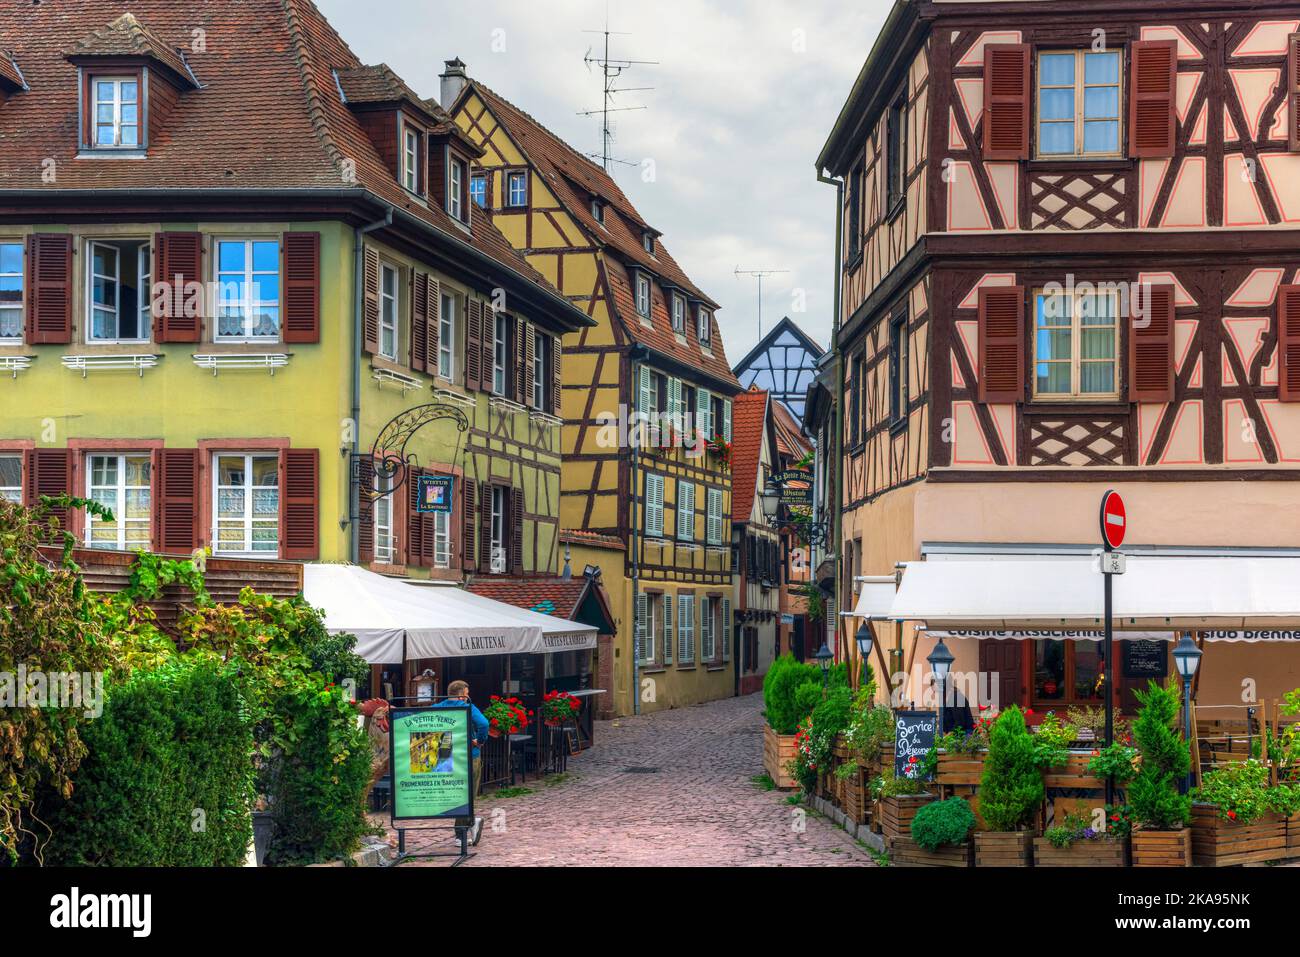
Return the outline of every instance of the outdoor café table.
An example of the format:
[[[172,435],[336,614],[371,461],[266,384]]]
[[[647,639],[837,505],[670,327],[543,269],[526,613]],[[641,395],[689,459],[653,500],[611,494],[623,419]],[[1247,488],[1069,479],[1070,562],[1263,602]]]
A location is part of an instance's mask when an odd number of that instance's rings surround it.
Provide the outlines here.
[[[533,740],[533,736],[528,734],[508,734],[508,743],[509,759],[511,774],[511,785],[514,786],[516,782],[516,752],[522,763],[519,768],[523,781],[526,781],[527,764],[527,756],[524,750],[526,743]]]
[[[594,742],[593,726],[594,716],[591,702],[584,700],[583,707],[577,722],[580,747],[590,747]],[[567,692],[572,696],[581,699],[587,699],[605,693],[604,689],[582,689],[582,690]]]

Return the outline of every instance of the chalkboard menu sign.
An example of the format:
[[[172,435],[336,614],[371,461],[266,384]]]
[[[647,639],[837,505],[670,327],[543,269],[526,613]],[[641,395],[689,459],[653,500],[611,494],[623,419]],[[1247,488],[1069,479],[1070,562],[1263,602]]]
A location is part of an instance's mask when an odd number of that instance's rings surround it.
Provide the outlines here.
[[[1168,651],[1166,642],[1151,640],[1131,640],[1123,642],[1123,673],[1125,678],[1165,678],[1168,673]]]
[[[917,764],[924,761],[926,755],[935,744],[937,727],[936,713],[928,711],[896,711],[894,715],[895,721],[895,747],[894,772],[896,777],[906,777],[906,769],[914,756]]]

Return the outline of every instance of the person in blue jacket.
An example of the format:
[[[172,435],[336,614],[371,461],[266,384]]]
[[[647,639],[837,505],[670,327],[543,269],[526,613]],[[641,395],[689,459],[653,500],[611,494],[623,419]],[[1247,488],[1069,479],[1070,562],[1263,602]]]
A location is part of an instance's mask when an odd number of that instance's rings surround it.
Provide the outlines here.
[[[448,685],[448,697],[433,707],[457,707],[468,704],[470,708],[470,719],[472,731],[472,780],[473,794],[477,796],[480,786],[482,770],[481,745],[487,740],[489,731],[489,722],[478,708],[470,701],[469,686],[465,680],[455,680]],[[456,824],[457,829],[465,827],[470,828],[469,843],[475,846],[481,838],[483,819],[477,816],[472,819],[457,819]]]

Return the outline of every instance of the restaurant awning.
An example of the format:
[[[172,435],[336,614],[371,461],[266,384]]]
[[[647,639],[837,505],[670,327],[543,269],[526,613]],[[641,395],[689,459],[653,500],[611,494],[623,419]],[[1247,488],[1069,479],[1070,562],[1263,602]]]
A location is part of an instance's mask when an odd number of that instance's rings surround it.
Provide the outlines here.
[[[868,620],[888,620],[897,589],[897,579],[895,575],[886,576],[860,576],[855,579],[859,587],[859,596],[852,612],[845,612],[841,615],[862,618]]]
[[[356,652],[373,664],[399,663],[404,660],[491,654],[543,653],[596,647],[596,629],[567,620],[539,614],[472,594],[452,584],[413,583],[380,575],[358,566],[337,564],[309,564],[304,566],[303,594],[308,603],[323,610],[327,629],[335,633],[351,633],[357,637]]]
[[[1021,632],[1075,630],[1094,631],[1102,627],[1102,577],[1096,558],[1088,554],[1021,557],[964,555],[959,558],[908,563],[887,616],[893,620],[923,622],[931,631],[990,630]],[[1300,624],[1300,557],[1181,556],[1129,554],[1125,573],[1114,577],[1114,626],[1117,631],[1197,630],[1212,640],[1273,640]]]

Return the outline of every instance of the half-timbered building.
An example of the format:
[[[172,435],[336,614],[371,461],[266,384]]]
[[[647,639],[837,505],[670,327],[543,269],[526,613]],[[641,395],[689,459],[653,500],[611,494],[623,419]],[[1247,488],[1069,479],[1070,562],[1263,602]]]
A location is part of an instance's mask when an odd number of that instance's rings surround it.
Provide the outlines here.
[[[818,159],[818,169],[840,183],[842,306],[835,345],[844,362],[841,586],[848,595],[862,576],[893,575],[899,561],[1073,554],[1097,546],[1097,504],[1105,488],[1117,488],[1128,502],[1128,542],[1169,555],[1221,556],[1225,562],[1293,552],[1300,539],[1300,169],[1300,13],[1294,4],[1197,0],[1145,5],[1128,0],[993,2],[902,0],[895,5]],[[956,640],[957,668],[1002,673],[1005,696],[1037,707],[1096,703],[1100,642]],[[1242,680],[1255,680],[1262,698],[1295,685],[1300,663],[1295,644],[1281,640],[1244,645],[1209,643],[1200,680],[1202,697],[1238,700]],[[914,640],[912,628],[878,621],[880,660],[892,673],[921,667],[933,641]]]
[[[564,420],[561,525],[577,533],[569,539],[575,561],[601,565],[621,626],[614,692],[619,713],[665,708],[732,694],[733,568],[730,534],[732,397],[741,390],[728,364],[715,313],[718,304],[694,284],[666,249],[660,231],[645,221],[611,176],[510,101],[467,74],[463,61],[451,60],[443,76],[442,104],[481,153],[469,182],[474,202],[534,266],[593,320],[594,325],[566,337],[561,416]],[[618,568],[610,568],[610,539],[623,548]]]

